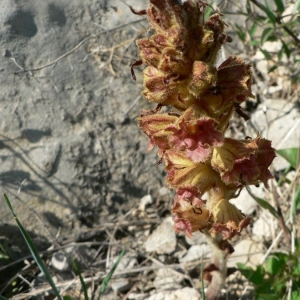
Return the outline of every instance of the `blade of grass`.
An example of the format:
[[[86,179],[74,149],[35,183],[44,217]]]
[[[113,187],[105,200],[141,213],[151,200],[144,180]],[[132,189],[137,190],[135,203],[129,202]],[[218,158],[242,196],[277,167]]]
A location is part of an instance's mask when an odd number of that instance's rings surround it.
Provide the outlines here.
[[[237,24],[235,24],[237,31],[237,33],[241,41],[245,42],[246,40],[246,35],[245,30],[241,29],[243,28],[241,27]]]
[[[261,48],[259,48],[260,50],[263,54],[267,60],[271,60],[272,58],[272,57],[269,52]]]
[[[275,0],[275,3],[277,7],[278,12],[281,13],[283,12],[285,8],[284,5],[283,1],[281,0]]]
[[[285,149],[280,149],[276,150],[276,154],[277,153],[284,158],[290,163],[292,167],[296,169],[297,167],[298,162],[298,158],[300,151],[300,149],[296,148],[287,148]]]
[[[261,45],[262,45],[267,41],[269,37],[273,34],[274,30],[272,27],[268,27],[265,29],[264,30],[261,36]]]
[[[276,22],[276,17],[270,9],[266,6],[265,6],[256,0],[251,0],[251,2],[255,4],[257,6],[263,11],[264,11],[267,16],[272,23],[275,24]]]
[[[286,53],[287,58],[290,58],[291,52],[291,51],[284,41],[281,39],[282,44],[282,48],[283,48],[285,55]]]
[[[13,209],[10,201],[7,195],[4,192],[4,198],[10,210],[14,217],[26,243],[35,261],[48,282],[52,288],[52,289],[56,296],[59,300],[63,300],[58,290],[55,285],[51,276],[48,270],[40,256],[37,250],[35,245],[30,237],[28,233],[19,220],[16,215]]]
[[[276,218],[278,218],[278,214],[275,208],[272,206],[266,201],[254,195],[250,190],[248,186],[246,186],[246,189],[252,198],[261,206],[265,209],[266,209]]]
[[[124,248],[123,250],[119,256],[117,260],[110,271],[109,271],[108,275],[104,278],[102,282],[98,299],[100,299],[101,294],[106,290],[107,285],[111,279],[111,278],[115,271],[118,265],[125,254],[126,250]]]
[[[73,268],[74,268],[76,272],[79,277],[84,293],[84,296],[85,300],[89,300],[88,294],[87,292],[87,288],[82,276],[82,275],[78,266],[76,262],[69,256],[70,261],[72,262]]]
[[[295,12],[300,9],[300,0],[299,0],[295,3],[294,10]]]
[[[300,208],[300,187],[298,187],[295,197],[293,211],[295,217],[297,214],[297,212]]]
[[[211,6],[207,6],[205,10],[204,20],[207,21],[209,18],[212,12],[212,8],[213,2],[209,5]]]
[[[257,24],[255,23],[254,22],[249,31],[250,38],[251,37],[253,39],[255,35],[257,27]]]

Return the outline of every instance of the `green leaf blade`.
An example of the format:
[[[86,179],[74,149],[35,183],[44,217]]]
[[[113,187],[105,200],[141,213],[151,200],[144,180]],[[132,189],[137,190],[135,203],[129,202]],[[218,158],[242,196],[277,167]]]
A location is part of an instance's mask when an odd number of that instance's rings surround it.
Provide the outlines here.
[[[284,12],[285,6],[284,8],[284,4],[282,0],[275,0],[275,2],[277,9],[280,14],[283,12]]]
[[[259,48],[260,50],[263,54],[267,60],[271,60],[272,58],[271,54],[267,51],[261,48]]]
[[[11,212],[15,218],[16,221],[20,231],[32,255],[36,263],[45,277],[52,289],[56,296],[59,300],[63,300],[58,290],[55,285],[53,280],[46,266],[40,256],[37,250],[35,245],[29,235],[27,231],[23,226],[17,217],[13,209],[10,201],[7,195],[4,192],[4,198]]]
[[[299,186],[296,193],[295,198],[294,204],[293,211],[294,216],[296,216],[298,210],[300,210],[300,186]]]
[[[271,27],[266,27],[268,28],[265,28],[261,36],[261,45],[263,45],[273,33],[274,31],[275,30]]]
[[[299,163],[299,158],[298,158],[300,153],[299,148],[287,148],[283,149],[275,150],[277,151],[275,152],[284,158],[290,163],[292,167],[296,169]]]
[[[275,24],[276,22],[276,17],[271,10],[267,7],[260,3],[257,5],[259,6],[261,10],[263,10],[271,22],[271,23]]]
[[[79,268],[76,262],[69,256],[69,258],[72,264],[74,269],[75,269],[76,273],[79,277],[81,284],[84,294],[84,296],[85,300],[89,300],[88,294],[87,287],[85,283]]]
[[[117,260],[110,271],[109,272],[107,276],[103,279],[100,289],[99,300],[102,293],[103,294],[106,289],[107,285],[109,282],[121,260],[125,254],[126,250],[124,248],[123,250],[119,256]]]
[[[266,201],[254,195],[249,188],[250,187],[246,187],[247,190],[251,197],[262,207],[267,210],[276,218],[278,218],[278,214],[276,209]]]

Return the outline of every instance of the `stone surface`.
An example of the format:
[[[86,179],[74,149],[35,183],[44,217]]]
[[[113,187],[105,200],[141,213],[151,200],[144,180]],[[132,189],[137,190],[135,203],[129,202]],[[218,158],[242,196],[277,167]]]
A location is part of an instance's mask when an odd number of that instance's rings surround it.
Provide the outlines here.
[[[146,251],[149,252],[155,252],[158,254],[170,254],[175,251],[176,243],[176,236],[175,232],[173,228],[173,222],[171,217],[169,217],[164,220],[162,224],[157,227],[154,231],[147,239],[144,245]]]
[[[67,256],[62,252],[58,251],[59,252],[54,253],[51,259],[51,263],[52,267],[59,271],[64,271],[68,269],[69,268],[69,264]]]
[[[148,300],[179,300],[184,299],[193,300],[199,300],[202,298],[201,297],[198,291],[192,288],[186,287],[185,288],[179,289],[172,292],[160,292],[153,295],[148,298]]]
[[[277,228],[278,228],[278,220],[273,217],[267,210],[263,210],[260,215],[258,219],[254,222],[252,231],[254,235],[260,238],[260,239],[269,240],[275,237]]]
[[[204,235],[199,231],[197,231],[192,233],[192,238],[191,238],[186,235],[184,235],[185,239],[185,241],[186,241],[188,245],[192,246],[193,245],[199,245],[205,243],[206,243],[206,239]]]
[[[111,284],[111,286],[114,292],[123,292],[129,289],[130,287],[130,283],[128,279],[124,278],[120,278],[118,279],[112,279]]]
[[[159,195],[161,196],[165,196],[171,194],[170,189],[166,187],[163,187],[159,189]]]
[[[253,241],[249,239],[245,239],[238,242],[234,247],[234,253],[229,257],[227,266],[230,267],[236,267],[236,263],[241,263],[245,264],[249,266],[255,266],[262,262],[261,261],[262,257],[264,256],[265,250],[262,244]]]
[[[231,199],[230,202],[236,206],[243,214],[247,215],[247,216],[252,214],[255,210],[258,204],[257,203],[249,194],[246,189],[243,189],[240,194],[239,197]],[[263,198],[264,193],[263,192],[262,193],[263,189],[262,187],[258,188],[254,187],[251,187],[251,190],[254,195],[258,197]]]
[[[135,254],[133,253],[126,253],[122,258],[118,265],[116,269],[117,272],[120,272],[132,269],[136,264],[137,266],[137,259]],[[111,263],[111,268],[115,264],[118,259],[118,257],[116,257]]]
[[[210,246],[206,244],[201,244],[203,245],[194,245],[189,248],[187,254],[179,260],[181,261],[179,262],[189,262],[195,260],[200,260],[202,259],[211,257],[211,252],[212,250]]]
[[[252,115],[251,120],[256,130],[258,130],[263,137],[272,140],[272,146],[276,149],[282,149],[294,147],[299,147],[300,141],[300,113],[295,103],[288,102],[284,99],[265,99],[263,103],[259,105]],[[283,170],[288,166],[288,162],[278,155],[274,160],[273,165],[276,170]],[[253,135],[255,136],[254,130]]]
[[[141,211],[145,211],[146,206],[150,204],[152,204],[153,200],[151,196],[152,195],[147,195],[141,198],[139,208]]]
[[[151,106],[139,96],[142,89],[140,71],[136,70],[138,82],[133,81],[130,74],[130,64],[137,59],[137,52],[133,40],[143,30],[142,17],[132,14],[128,5],[134,6],[137,10],[145,8],[147,1],[126,1],[126,4],[117,0],[103,1],[92,0],[87,3],[80,0],[23,1],[3,0],[0,4],[0,46],[1,50],[0,61],[1,90],[0,107],[1,112],[0,127],[0,160],[1,164],[0,183],[8,195],[17,214],[24,226],[33,234],[37,234],[41,238],[53,238],[60,227],[62,234],[68,234],[83,223],[100,223],[108,220],[107,215],[114,217],[116,205],[121,205],[128,211],[137,204],[140,198],[151,190],[160,188],[163,176],[163,168],[156,165],[157,157],[155,152],[147,153],[147,139],[137,127],[135,119],[140,113],[142,107]],[[9,210],[4,204],[0,207],[0,230],[11,234],[15,223]],[[5,224],[9,224],[9,229],[4,230]],[[134,104],[134,99],[141,99]]]
[[[184,279],[184,274],[177,272],[172,269],[168,268],[163,268],[158,270],[155,279],[153,283],[154,287],[158,290],[163,289],[165,290],[172,289],[180,288],[180,286]]]

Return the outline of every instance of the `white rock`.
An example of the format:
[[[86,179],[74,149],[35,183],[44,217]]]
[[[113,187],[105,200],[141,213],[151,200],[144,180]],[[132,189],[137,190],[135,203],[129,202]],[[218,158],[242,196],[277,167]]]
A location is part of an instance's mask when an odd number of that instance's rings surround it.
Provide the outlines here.
[[[112,279],[111,281],[111,285],[112,289],[116,292],[122,292],[128,290],[130,288],[130,284],[128,279],[124,278],[120,278],[116,279]]]
[[[29,155],[39,168],[45,172],[48,176],[53,172],[55,165],[55,163],[59,154],[61,148],[61,144],[58,142],[54,142],[53,141],[46,143],[47,144],[41,143],[41,144],[30,151]]]
[[[278,226],[278,220],[273,217],[267,210],[263,210],[258,220],[253,224],[253,228],[252,230],[253,234],[261,238],[266,239],[270,239],[275,236],[276,230]]]
[[[286,176],[287,179],[291,181],[295,180],[297,172],[296,174],[296,171],[292,170],[291,170]]]
[[[181,283],[184,279],[184,274],[177,272],[172,269],[168,268],[161,268],[163,269],[159,269],[156,275],[155,279],[153,283],[154,286],[157,290],[162,289],[173,289],[177,286],[179,289]]]
[[[146,206],[153,203],[153,199],[152,199],[151,195],[147,195],[143,197],[142,197],[140,201],[139,208],[139,210],[144,211],[145,211]]]
[[[268,94],[272,94],[283,90],[283,86],[279,85],[281,86],[276,85],[278,86],[270,86],[267,88],[267,92]]]
[[[261,243],[257,243],[249,239],[247,240],[242,240],[237,243],[234,247],[234,253],[229,257],[227,266],[230,267],[236,267],[236,263],[241,263],[246,264],[249,266],[255,266],[259,264],[260,263],[264,253],[265,253],[264,249]]]
[[[170,292],[160,292],[153,295],[148,298],[148,300],[199,300],[202,298],[201,297],[198,291],[194,289],[189,287],[185,287],[185,288],[174,290],[176,291]]]
[[[265,57],[261,51],[257,51],[255,55],[252,58],[253,61],[255,62],[256,68],[264,77],[264,78],[268,82],[270,77],[268,73],[269,65],[268,61],[265,58]]]
[[[187,253],[184,257],[180,259],[180,262],[189,262],[194,260],[198,260],[202,258],[207,258],[211,256],[211,254],[212,250],[210,246],[206,244],[201,244],[203,245],[194,245],[190,247]]]
[[[125,254],[119,263],[117,267],[116,271],[121,272],[125,270],[128,270],[133,268],[137,263],[136,255],[135,255],[132,253],[128,253],[126,254]],[[111,261],[111,267],[115,264],[118,259],[118,257],[115,258],[115,259]]]
[[[166,297],[169,297],[169,293],[165,292],[167,293],[160,292],[155,294],[154,294],[149,297],[148,300],[163,300],[170,299]]]
[[[143,300],[147,298],[145,297],[149,294],[143,293],[131,293],[128,295],[128,299],[131,300]]]
[[[242,240],[235,245],[233,254],[229,257],[227,265],[229,269],[231,267],[236,267],[236,263],[242,263],[247,265],[248,266],[256,266],[260,263],[265,251],[264,247],[259,243],[257,243],[249,239],[247,240]]]
[[[251,120],[256,129],[261,133],[262,137],[266,138],[272,141],[272,147],[279,149],[295,147],[299,147],[300,135],[300,114],[294,104],[290,103],[283,99],[265,99],[263,103],[259,105],[251,117]],[[290,164],[278,155],[273,162],[274,170],[280,170],[284,169]],[[250,134],[256,137],[256,132],[254,131]]]
[[[110,293],[101,295],[101,300],[114,300],[116,299],[116,295],[113,291],[111,292]],[[99,291],[100,293],[100,288]]]
[[[269,52],[279,52],[281,50],[282,44],[280,41],[267,41],[263,44],[262,49],[263,49]]]
[[[289,22],[294,14],[295,14],[295,9],[296,5],[294,4],[288,4],[290,5],[286,5],[285,8],[284,13],[283,11],[282,16],[285,16],[282,18],[282,22],[285,23]]]
[[[255,210],[257,206],[257,202],[250,196],[246,189],[243,189],[240,194],[239,197],[231,199],[230,202],[236,206],[243,214],[247,215],[247,216],[252,214]],[[256,196],[258,195],[256,194],[255,194]]]
[[[166,187],[163,187],[159,189],[159,194],[160,196],[164,196],[170,194],[171,193],[170,189]]]
[[[59,271],[64,271],[68,269],[69,267],[68,259],[64,253],[59,251],[59,252],[54,253],[51,259],[51,263],[52,267]]]
[[[158,226],[154,232],[149,236],[144,245],[145,248],[147,252],[155,252],[159,254],[169,254],[173,252],[174,252],[176,245],[176,236],[175,232],[173,228],[173,222],[171,217],[165,219],[162,224]]]
[[[177,291],[172,292],[171,296],[171,300],[187,299],[188,300],[200,300],[201,298],[201,297],[198,291],[195,289],[188,287],[184,287],[186,288],[175,290]]]
[[[197,231],[192,233],[192,238],[189,237],[185,235],[185,241],[186,241],[188,245],[192,246],[193,245],[199,245],[205,243],[206,243],[206,239],[204,235],[204,234],[199,231]]]

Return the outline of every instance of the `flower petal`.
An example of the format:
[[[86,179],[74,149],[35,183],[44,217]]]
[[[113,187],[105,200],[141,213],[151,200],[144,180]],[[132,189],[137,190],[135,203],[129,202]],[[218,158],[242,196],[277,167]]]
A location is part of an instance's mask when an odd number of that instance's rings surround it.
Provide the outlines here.
[[[195,163],[188,158],[183,152],[174,150],[167,150],[164,155],[164,159],[166,163],[166,169],[168,172],[167,181],[170,186],[177,189],[183,186],[193,186],[197,187],[201,195],[217,184],[220,179],[219,174],[214,171],[209,164]]]
[[[225,239],[230,239],[234,236],[240,234],[241,230],[247,226],[251,222],[251,218],[245,216],[232,204],[226,199],[221,199],[215,206],[212,212],[214,222],[210,231],[211,235],[215,235],[218,233],[222,233]]]
[[[240,103],[244,101],[249,97],[253,98],[254,97],[251,90],[251,83],[252,79],[251,70],[251,65],[244,62],[241,58],[235,56],[231,56],[219,66],[218,71],[218,78],[217,85],[221,87],[221,92],[227,102],[236,102]]]

